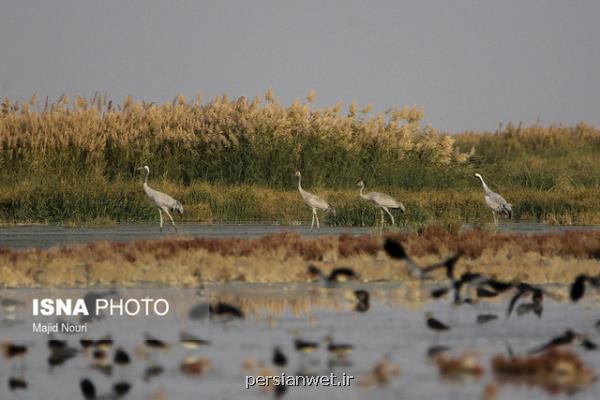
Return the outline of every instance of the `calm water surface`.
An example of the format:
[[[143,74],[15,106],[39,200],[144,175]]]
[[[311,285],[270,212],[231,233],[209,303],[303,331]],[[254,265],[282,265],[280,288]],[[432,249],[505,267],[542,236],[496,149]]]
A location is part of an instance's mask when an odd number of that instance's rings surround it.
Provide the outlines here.
[[[446,300],[422,303],[414,300],[422,294],[392,283],[349,284],[332,288],[324,288],[315,284],[281,285],[235,284],[212,285],[199,289],[167,289],[155,288],[118,290],[121,297],[161,297],[169,300],[173,310],[165,317],[108,317],[88,324],[88,337],[99,338],[109,335],[134,358],[133,365],[115,368],[111,377],[91,368],[91,356],[82,354],[58,367],[50,368],[47,363],[46,335],[32,332],[30,303],[33,297],[82,297],[86,291],[77,289],[13,289],[0,291],[1,297],[21,300],[25,303],[9,315],[5,314],[0,325],[0,340],[15,340],[31,347],[24,361],[0,362],[0,399],[80,399],[79,380],[85,376],[93,380],[100,393],[108,393],[113,382],[125,379],[133,384],[132,392],[125,398],[147,399],[161,390],[167,399],[267,399],[273,396],[256,388],[248,390],[244,389],[245,375],[257,375],[259,370],[247,371],[242,366],[244,361],[262,362],[274,372],[328,374],[345,372],[357,378],[348,388],[333,387],[289,388],[284,399],[480,399],[484,385],[494,381],[489,362],[492,354],[506,353],[507,343],[518,353],[525,352],[570,328],[589,335],[592,340],[600,343],[600,336],[594,325],[600,317],[600,308],[590,300],[575,305],[546,300],[542,319],[530,315],[505,319],[506,301],[454,307]],[[467,349],[475,350],[487,373],[480,379],[467,378],[460,382],[447,382],[440,379],[437,369],[427,358],[426,351],[433,344],[449,345],[456,355]],[[189,308],[208,299],[218,299],[241,305],[247,313],[247,319],[223,322],[206,320],[190,321],[187,317]],[[361,387],[356,383],[387,355],[403,372],[386,387]],[[346,366],[329,367],[329,356],[323,344],[329,334],[338,342],[352,343],[355,347]],[[501,386],[498,399],[545,399],[549,396],[540,389],[508,384]],[[201,376],[185,376],[179,370],[180,361],[191,354],[211,359],[212,368]],[[373,295],[371,311],[356,314],[348,294],[358,287],[369,290]],[[144,333],[171,343],[169,351],[150,352],[142,359],[136,351],[143,343]],[[184,349],[177,342],[182,329],[211,341],[211,345],[197,350]],[[308,356],[301,356],[292,348],[295,336],[322,343],[320,350]],[[424,311],[432,311],[436,317],[453,327],[449,332],[436,334],[425,328]],[[8,375],[20,375],[29,381],[29,390],[18,393],[7,391],[6,382]],[[274,345],[280,346],[289,359],[288,367],[274,368],[270,362]],[[600,399],[600,385],[596,382],[587,390],[570,395],[570,399]],[[575,349],[597,374],[600,370],[599,352],[591,352]],[[145,369],[154,364],[162,365],[166,372],[148,383],[142,379]],[[497,313],[501,318],[484,325],[476,325],[477,313]],[[82,335],[59,335],[76,348]]]
[[[124,242],[139,239],[159,239],[175,235],[174,229],[166,227],[162,234],[156,224],[120,224],[113,226],[88,228],[84,227],[76,228],[68,228],[54,225],[12,226],[0,226],[0,246],[21,249],[33,247],[42,248],[73,243],[87,243],[100,240]],[[250,239],[259,238],[263,236],[287,232],[300,234],[306,237],[313,237],[346,234],[380,234],[380,229],[371,227],[324,227],[320,230],[311,231],[309,225],[295,226],[245,224],[241,225],[226,224],[218,225],[189,224],[178,224],[180,235],[216,238],[233,238]],[[498,231],[523,234],[558,232],[578,230],[593,230],[600,231],[600,226],[561,226],[524,222],[518,223],[506,223],[500,225]],[[386,228],[386,232],[401,232],[407,230],[403,228],[396,227],[391,229]],[[462,229],[473,229],[472,225],[465,224]]]

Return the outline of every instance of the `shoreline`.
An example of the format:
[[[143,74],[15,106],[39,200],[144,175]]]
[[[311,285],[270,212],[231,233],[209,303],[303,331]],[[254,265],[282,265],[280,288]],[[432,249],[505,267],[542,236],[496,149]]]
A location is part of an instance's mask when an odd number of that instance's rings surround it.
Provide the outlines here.
[[[382,250],[383,237],[343,235],[336,237],[305,238],[296,233],[284,233],[253,239],[229,239],[186,237],[171,237],[158,240],[136,240],[122,243],[105,241],[54,247],[44,250],[36,249],[22,250],[0,249],[0,285],[5,288],[18,287],[57,287],[61,286],[84,287],[116,285],[130,287],[140,284],[157,284],[174,287],[197,287],[204,283],[231,282],[280,283],[307,282],[315,280],[307,273],[308,265],[315,265],[326,274],[336,267],[342,266],[351,267],[363,282],[385,281],[418,282],[409,276],[404,262],[390,259]],[[464,254],[456,265],[456,275],[466,271],[479,272],[499,279],[540,284],[568,284],[580,273],[596,274],[600,266],[600,232],[575,231],[571,232],[523,235],[502,233],[495,234],[477,229],[456,234],[440,229],[429,229],[419,236],[415,234],[397,234],[387,235],[404,244],[410,256],[420,265],[432,264],[460,251]],[[432,275],[435,280],[445,281],[443,270]]]

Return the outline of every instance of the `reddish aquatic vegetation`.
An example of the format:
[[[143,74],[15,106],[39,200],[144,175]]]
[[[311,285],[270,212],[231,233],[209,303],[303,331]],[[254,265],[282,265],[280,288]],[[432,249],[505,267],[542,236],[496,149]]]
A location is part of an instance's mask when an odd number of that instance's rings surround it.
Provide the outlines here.
[[[459,378],[463,376],[470,376],[479,377],[483,375],[485,371],[482,365],[478,361],[473,353],[467,352],[459,356],[453,357],[442,354],[435,357],[435,362],[441,375],[446,378]]]
[[[360,254],[375,255],[381,250],[381,240],[378,238],[370,236],[360,236],[360,237],[344,234],[339,237],[338,250],[340,256],[347,257]]]
[[[552,348],[539,355],[508,357],[501,355],[496,355],[492,360],[493,371],[502,382],[507,382],[523,383],[544,388],[551,393],[572,392],[589,386],[595,379],[592,370],[587,367],[578,355],[569,350],[557,348]]]
[[[306,238],[297,234],[285,233],[252,240],[187,237],[172,236],[159,240],[139,240],[123,243],[99,242],[82,245],[72,245],[44,250],[33,249],[21,251],[8,249],[0,252],[0,285],[73,284],[92,281],[98,283],[119,279],[127,265],[129,282],[152,279],[176,285],[184,281],[190,285],[203,281],[243,280],[253,282],[291,282],[307,280],[306,261],[327,261],[326,269],[343,263],[356,271],[363,280],[399,280],[410,279],[402,262],[384,257],[382,249],[383,238],[379,236],[351,236]],[[427,228],[420,234],[394,234],[389,236],[403,243],[409,255],[425,265],[461,251],[466,255],[457,264],[458,270],[485,273],[506,280],[526,280],[533,283],[569,283],[580,273],[592,273],[597,267],[596,257],[600,254],[600,232],[571,232],[535,235],[498,234],[477,230],[471,230],[456,234],[437,228]],[[83,264],[88,265],[91,278],[81,272],[79,267]],[[163,268],[167,262],[172,268]]]

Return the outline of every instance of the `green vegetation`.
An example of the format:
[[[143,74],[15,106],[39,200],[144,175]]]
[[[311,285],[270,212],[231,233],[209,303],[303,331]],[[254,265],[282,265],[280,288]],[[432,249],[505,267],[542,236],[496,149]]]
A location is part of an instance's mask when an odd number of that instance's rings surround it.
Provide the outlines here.
[[[407,215],[396,219],[407,225],[435,223],[454,227],[465,221],[491,221],[491,216],[483,201],[481,188],[472,175],[476,170],[513,205],[515,218],[565,224],[600,223],[600,131],[582,123],[575,126],[507,126],[498,132],[446,135],[420,124],[423,112],[417,108],[391,109],[373,116],[368,106],[360,112],[354,102],[345,113],[340,104],[313,110],[314,93],[310,92],[306,103],[298,101],[287,107],[277,102],[270,90],[264,98],[231,100],[222,95],[203,105],[200,97],[189,103],[180,95],[171,104],[155,105],[126,99],[120,107],[100,95],[88,100],[80,97],[71,102],[64,96],[53,104],[39,104],[35,96],[29,103],[13,103],[5,98],[0,107],[0,222],[103,223],[114,221],[154,221],[158,216],[141,189],[142,175],[134,168],[146,164],[151,168],[150,185],[183,201],[186,221],[278,221],[291,224],[311,218],[297,193],[292,173],[297,169],[302,170],[304,188],[324,196],[337,208],[337,217],[329,219],[335,225],[373,225],[378,215],[372,206],[358,198],[355,182],[364,179],[368,189],[391,193],[407,205]]]

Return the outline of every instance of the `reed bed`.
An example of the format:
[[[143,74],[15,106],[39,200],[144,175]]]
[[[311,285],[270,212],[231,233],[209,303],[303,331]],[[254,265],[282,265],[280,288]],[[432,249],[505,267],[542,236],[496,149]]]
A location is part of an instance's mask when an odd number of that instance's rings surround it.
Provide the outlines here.
[[[286,107],[270,89],[263,97],[230,99],[224,94],[204,103],[200,96],[188,102],[181,94],[165,105],[125,99],[120,105],[99,94],[91,98],[61,96],[55,103],[37,101],[36,95],[22,104],[5,98],[0,105],[0,222],[99,224],[129,221],[154,221],[157,214],[141,190],[141,176],[134,168],[146,164],[151,167],[150,185],[180,199],[186,208],[185,220],[200,222],[225,221],[275,221],[292,224],[310,218],[296,192],[292,172],[302,170],[304,187],[328,198],[338,211],[337,217],[328,222],[334,225],[374,225],[377,215],[372,207],[358,198],[354,183],[362,178],[368,189],[389,192],[404,202],[408,210],[401,223],[419,225],[434,222],[456,227],[465,221],[486,221],[491,217],[482,200],[481,189],[472,173],[480,171],[493,187],[512,203],[516,218],[561,224],[600,224],[600,212],[597,201],[600,190],[600,131],[586,124],[521,127],[509,124],[495,132],[467,132],[449,136],[421,123],[424,111],[416,107],[394,108],[375,114],[368,105],[360,110],[355,101],[344,109],[341,103],[319,108],[312,106],[316,95],[311,91],[305,101],[297,100]]]
[[[336,266],[344,265],[353,268],[363,281],[397,281],[417,283],[408,274],[403,263],[388,258],[382,250],[383,237],[364,236],[360,237],[346,236],[315,239],[306,239],[294,234],[281,234],[254,240],[189,238],[173,238],[149,241],[143,240],[125,243],[98,242],[86,245],[74,245],[43,250],[16,251],[8,249],[0,249],[0,282],[6,287],[41,286],[58,286],[127,285],[152,282],[180,287],[195,287],[201,283],[230,281],[271,283],[276,282],[305,282],[314,278],[306,272],[308,265],[314,263],[327,273]],[[439,228],[429,228],[420,235],[408,234],[393,236],[405,244],[409,253],[419,263],[430,264],[461,250],[465,255],[456,266],[458,275],[467,270],[479,272],[507,280],[522,280],[534,283],[569,283],[580,273],[597,274],[600,257],[600,232],[579,232],[537,235],[494,234],[478,230],[455,234]],[[438,278],[445,279],[444,271],[440,271]]]
[[[110,182],[103,179],[84,179],[76,184],[49,176],[45,181],[24,181],[0,191],[0,221],[6,223],[111,224],[119,222],[158,222],[158,212],[142,190],[141,178],[138,182],[122,181]],[[195,182],[186,187],[167,180],[150,181],[152,187],[170,194],[182,201],[185,211],[183,217],[176,217],[180,221],[203,223],[242,222],[274,222],[292,225],[309,222],[311,214],[291,182],[289,190],[280,190],[253,185],[226,185]],[[449,189],[411,190],[396,188],[373,188],[373,190],[384,190],[403,202],[406,207],[406,214],[395,211],[397,224],[412,229],[434,224],[458,230],[464,222],[486,224],[492,221],[491,211],[485,205],[481,188],[474,187],[458,191]],[[600,188],[565,188],[549,191],[517,188],[502,190],[502,194],[513,206],[515,219],[567,225],[586,224],[600,224]],[[336,215],[322,215],[323,225],[342,226],[372,226],[380,223],[379,211],[358,196],[358,190],[349,188],[337,190],[309,186],[307,181],[305,188],[327,199],[336,209]]]

